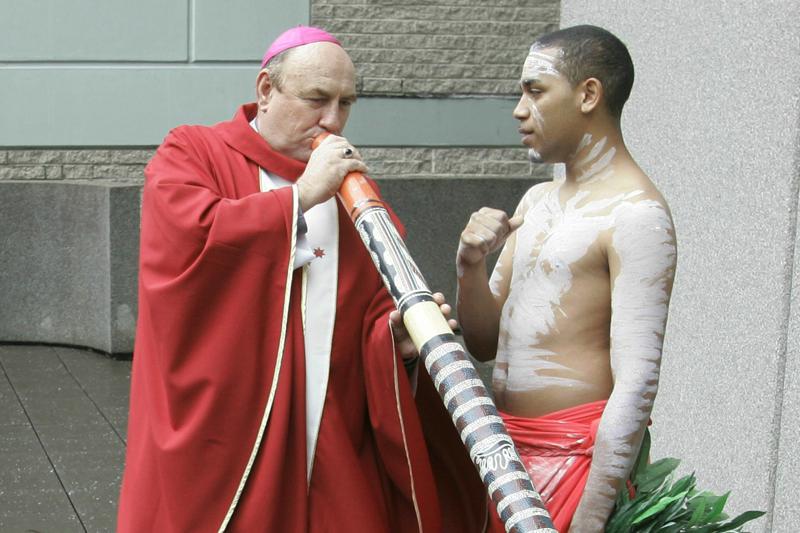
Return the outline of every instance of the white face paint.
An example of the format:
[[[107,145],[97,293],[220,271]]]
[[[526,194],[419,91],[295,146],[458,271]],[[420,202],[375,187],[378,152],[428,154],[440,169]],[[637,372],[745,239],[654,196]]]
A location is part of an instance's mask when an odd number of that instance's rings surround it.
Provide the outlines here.
[[[523,66],[521,80],[537,80],[547,76],[558,77],[562,75],[557,68],[557,63],[563,54],[561,50],[546,53],[540,52],[541,48],[535,45],[531,47]],[[544,137],[545,120],[541,112],[533,98],[528,98],[527,101],[529,112],[533,120],[536,133],[543,141]],[[544,161],[542,155],[535,149],[529,146],[529,161],[536,163],[540,163]]]
[[[528,158],[531,163],[544,163],[544,159],[538,151],[537,151],[533,148],[529,148],[528,151]]]
[[[576,163],[576,167],[581,168],[586,166],[598,157],[603,150],[607,141],[607,137],[604,137],[597,142],[593,144],[588,154],[582,159]],[[581,149],[591,145],[591,134],[585,134],[581,144],[576,152],[576,156],[580,151]],[[588,135],[588,142],[584,143],[587,139]]]
[[[537,45],[533,45],[530,49],[523,66],[523,79],[531,79],[543,75],[561,76],[561,74],[556,66],[556,62],[564,55],[562,50],[546,53],[542,52],[543,48]]]

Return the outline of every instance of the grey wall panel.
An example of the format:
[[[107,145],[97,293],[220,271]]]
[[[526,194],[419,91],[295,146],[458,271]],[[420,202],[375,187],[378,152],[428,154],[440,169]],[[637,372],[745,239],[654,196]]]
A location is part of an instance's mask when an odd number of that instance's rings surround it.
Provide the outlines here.
[[[27,1],[1,0],[0,5],[0,61],[178,61],[188,59],[188,0],[173,0],[166,2],[155,0],[139,0],[135,2],[124,0],[81,0],[75,1],[45,0]]]
[[[87,346],[110,352],[131,352],[133,347],[133,325],[130,319],[136,312],[136,274],[138,251],[138,217],[139,187],[59,182],[2,182],[0,186],[0,341],[48,342]]]
[[[509,98],[453,98],[435,99],[363,97],[358,100],[348,123],[347,136],[358,145],[459,146],[521,146],[520,137],[517,131],[518,124],[512,115],[516,100]]]
[[[790,303],[789,326],[787,340],[787,355],[783,378],[783,394],[780,415],[780,426],[776,472],[773,531],[780,532],[796,531],[800,518],[796,503],[798,495],[797,481],[800,477],[800,457],[797,452],[797,444],[800,440],[800,426],[797,422],[800,418],[800,267],[800,228],[796,228],[794,243],[794,265]],[[796,137],[795,154],[795,195],[800,187],[800,134]]]
[[[0,223],[2,243],[0,250],[0,290],[3,300],[0,310],[0,339],[19,341],[36,340],[84,345],[102,345],[106,339],[100,318],[105,314],[105,303],[108,299],[108,280],[103,265],[107,263],[108,235],[107,218],[95,215],[108,211],[107,199],[99,188],[65,185],[3,183],[0,195]]]
[[[109,347],[106,351],[113,353],[129,353],[133,351],[138,303],[138,268],[141,190],[139,186],[106,187],[109,205],[108,216],[108,261],[109,293],[106,321],[109,333]]]
[[[0,69],[0,102],[14,102],[14,105],[0,106],[0,146],[113,146],[158,145],[171,128],[184,123],[211,124],[232,117],[238,105],[255,99],[255,80],[259,65],[248,66],[192,66],[66,67],[62,68],[24,67]],[[358,99],[345,132],[356,144],[378,146],[419,145],[437,146],[460,145],[491,146],[519,146],[516,121],[511,117],[515,100],[506,98],[460,99],[364,98]]]
[[[0,70],[0,101],[15,101],[17,105],[0,107],[0,146],[73,146],[158,145],[171,128],[184,123],[213,123],[232,117],[239,103],[254,99],[255,69],[246,67],[219,68],[168,67],[108,67],[104,68],[20,68]]]
[[[456,292],[455,260],[459,237],[471,214],[484,206],[489,206],[513,213],[523,194],[536,182],[529,179],[503,178],[465,179],[439,178],[435,179],[400,179],[378,180],[381,192],[400,218],[407,230],[407,244],[412,255],[432,290],[442,292],[454,307]],[[490,257],[490,268],[493,268],[497,253]]]
[[[800,64],[786,58],[797,58],[800,46],[797,2],[769,2],[758,4],[728,1],[707,5],[685,1],[636,3],[609,1],[565,0],[562,4],[562,27],[587,22],[607,27],[627,42],[637,67],[637,80],[623,119],[625,136],[635,157],[660,187],[671,204],[679,240],[679,264],[666,339],[662,383],[654,414],[655,456],[672,455],[683,458],[685,470],[696,470],[703,485],[717,491],[732,489],[731,510],[771,509],[777,456],[778,420],[786,353],[784,349],[796,214],[796,152]],[[780,487],[791,501],[798,497],[797,485]],[[769,520],[763,519],[750,530],[770,531]],[[796,528],[800,515],[792,509],[790,522]]]
[[[203,60],[260,61],[267,47],[282,31],[298,24],[308,24],[310,7],[309,2],[288,2],[277,0],[228,0],[221,2],[214,0],[194,0],[194,44],[194,60]]]

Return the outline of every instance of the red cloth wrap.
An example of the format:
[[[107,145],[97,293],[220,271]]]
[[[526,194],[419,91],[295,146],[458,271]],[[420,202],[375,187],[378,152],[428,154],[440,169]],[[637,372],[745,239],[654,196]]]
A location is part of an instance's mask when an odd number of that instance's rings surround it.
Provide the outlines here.
[[[601,400],[558,411],[536,418],[526,418],[500,412],[509,434],[513,439],[522,460],[545,504],[558,531],[566,533],[582,495],[588,477],[596,432],[607,401]],[[505,530],[492,505],[490,532],[501,533]]]

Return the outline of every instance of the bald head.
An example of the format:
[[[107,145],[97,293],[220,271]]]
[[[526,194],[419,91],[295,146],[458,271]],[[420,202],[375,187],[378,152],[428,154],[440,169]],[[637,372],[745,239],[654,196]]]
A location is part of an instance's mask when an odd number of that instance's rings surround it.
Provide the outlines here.
[[[349,116],[350,107],[356,98],[354,65],[345,50],[337,44],[330,42],[317,42],[288,49],[273,57],[259,74],[257,81],[257,91],[259,114],[258,121],[260,133],[272,147],[295,159],[307,160],[311,151],[311,140],[324,131],[340,135]]]
[[[273,83],[278,89],[282,89],[285,83],[292,78],[302,78],[303,83],[309,83],[315,75],[322,78],[334,79],[339,83],[351,86],[353,94],[355,91],[355,68],[348,54],[338,45],[326,42],[319,42],[289,49],[275,57],[265,67],[270,74]]]
[[[280,89],[283,85],[286,75],[287,68],[294,62],[301,68],[307,68],[303,65],[311,65],[316,63],[332,61],[350,71],[355,81],[355,71],[354,66],[347,53],[339,45],[327,42],[319,42],[288,49],[276,55],[267,62],[264,67],[269,73],[273,85]]]

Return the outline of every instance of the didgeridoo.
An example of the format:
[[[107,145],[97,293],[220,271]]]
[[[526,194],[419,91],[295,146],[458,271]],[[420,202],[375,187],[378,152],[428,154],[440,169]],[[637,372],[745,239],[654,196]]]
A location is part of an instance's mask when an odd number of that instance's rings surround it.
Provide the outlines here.
[[[464,349],[456,339],[424,279],[393,223],[383,203],[363,174],[354,171],[345,177],[338,192],[340,200],[349,214],[387,288],[401,313],[406,327],[434,384],[487,488],[508,533],[557,533],[543,503],[522,463],[495,405]],[[328,134],[322,134],[315,139],[311,147],[316,148]]]

